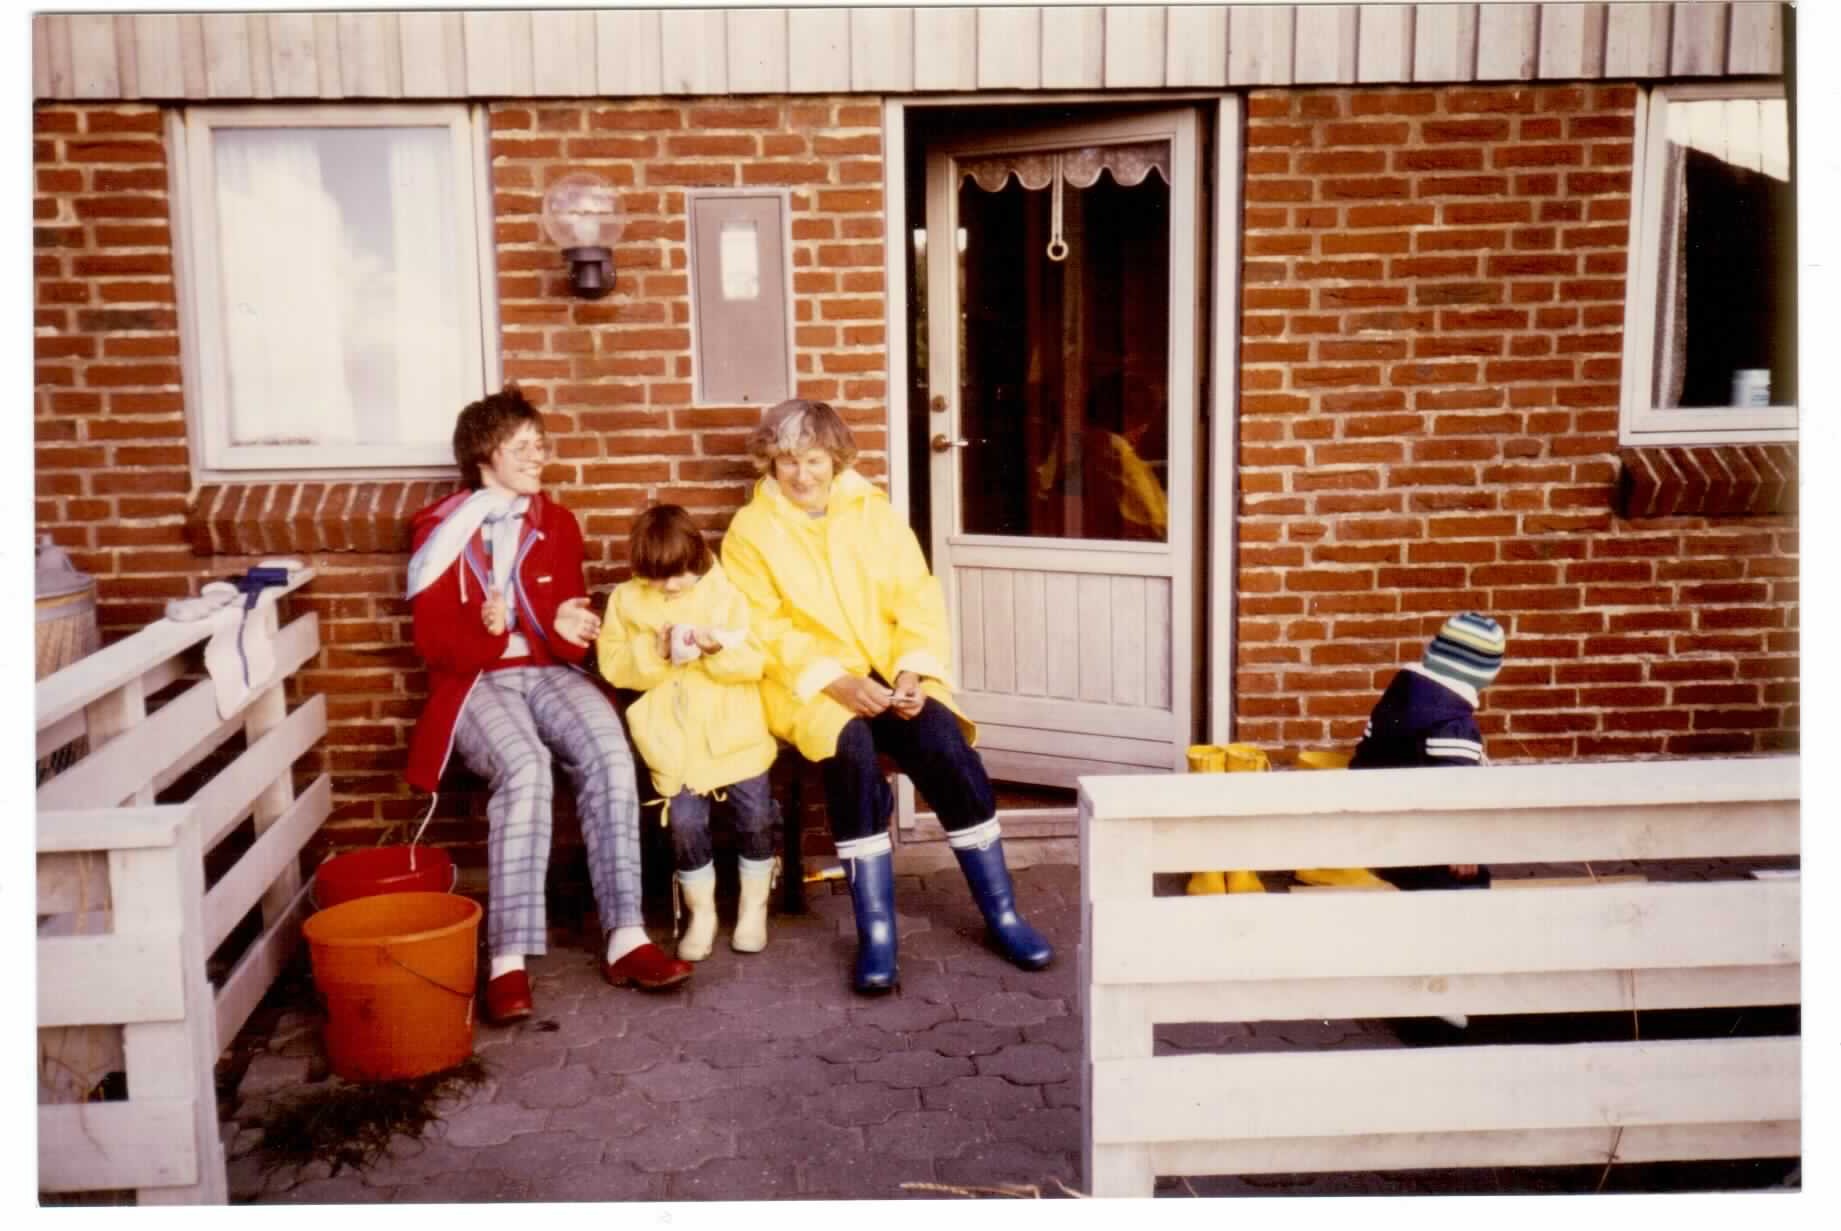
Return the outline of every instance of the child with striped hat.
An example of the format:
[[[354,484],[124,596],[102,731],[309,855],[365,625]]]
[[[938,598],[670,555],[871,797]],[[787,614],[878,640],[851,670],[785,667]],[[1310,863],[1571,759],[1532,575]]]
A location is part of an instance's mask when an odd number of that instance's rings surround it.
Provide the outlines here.
[[[1496,621],[1478,612],[1465,612],[1451,616],[1428,645],[1421,663],[1408,664],[1393,677],[1376,705],[1348,768],[1467,767],[1483,763],[1482,734],[1474,718],[1480,691],[1492,681],[1502,665],[1506,637]],[[1404,867],[1378,870],[1379,875],[1402,889],[1488,887],[1489,870],[1471,864],[1448,867]]]

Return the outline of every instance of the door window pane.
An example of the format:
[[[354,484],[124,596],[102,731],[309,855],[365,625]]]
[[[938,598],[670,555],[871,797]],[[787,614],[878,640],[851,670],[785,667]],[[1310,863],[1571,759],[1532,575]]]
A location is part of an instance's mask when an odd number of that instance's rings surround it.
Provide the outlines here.
[[[1062,538],[1164,541],[1167,537],[1168,418],[1169,189],[1167,143],[1154,143],[1148,153],[1104,152],[1104,148],[1061,151],[1060,172],[1035,173],[1055,163],[1049,153],[1015,161],[1015,175],[991,175],[967,168],[959,182],[960,369],[962,530],[967,533]],[[1052,259],[1057,173],[1060,180],[1060,237],[1066,245],[1065,259]]]

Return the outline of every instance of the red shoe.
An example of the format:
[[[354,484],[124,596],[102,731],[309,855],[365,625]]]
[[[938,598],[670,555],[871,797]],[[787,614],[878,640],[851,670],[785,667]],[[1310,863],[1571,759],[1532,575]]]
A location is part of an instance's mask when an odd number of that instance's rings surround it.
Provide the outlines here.
[[[682,983],[690,977],[694,968],[691,964],[671,957],[656,945],[648,942],[631,951],[617,961],[603,964],[603,975],[615,987],[635,986],[641,990],[654,991],[666,989]]]
[[[498,1026],[531,1016],[534,1008],[528,976],[524,970],[513,970],[492,979],[487,984],[485,995],[485,1015],[488,1022]]]

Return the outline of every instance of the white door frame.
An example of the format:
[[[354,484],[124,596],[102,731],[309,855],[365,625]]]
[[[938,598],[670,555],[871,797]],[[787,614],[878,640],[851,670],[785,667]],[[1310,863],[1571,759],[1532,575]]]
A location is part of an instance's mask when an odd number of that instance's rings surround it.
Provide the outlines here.
[[[1215,121],[1207,166],[1212,214],[1205,221],[1213,275],[1207,300],[1211,339],[1209,377],[1199,414],[1201,430],[1206,433],[1206,465],[1198,447],[1196,462],[1204,471],[1194,491],[1203,505],[1200,521],[1206,528],[1206,558],[1195,556],[1206,583],[1195,587],[1198,627],[1205,629],[1206,678],[1198,659],[1188,673],[1203,690],[1202,717],[1210,742],[1225,743],[1232,739],[1237,478],[1234,462],[1237,443],[1240,223],[1244,104],[1238,94],[1208,91],[1164,93],[1109,91],[915,96],[883,100],[884,217],[895,221],[885,242],[885,332],[888,362],[886,435],[890,502],[905,515],[910,511],[908,427],[913,408],[909,399],[908,270],[911,225],[907,214],[906,119],[908,109],[960,108],[1057,104],[1204,103],[1214,106]],[[897,776],[897,812],[901,830],[913,834],[916,795],[906,776]],[[1044,818],[1061,815],[1062,810],[1042,810]]]

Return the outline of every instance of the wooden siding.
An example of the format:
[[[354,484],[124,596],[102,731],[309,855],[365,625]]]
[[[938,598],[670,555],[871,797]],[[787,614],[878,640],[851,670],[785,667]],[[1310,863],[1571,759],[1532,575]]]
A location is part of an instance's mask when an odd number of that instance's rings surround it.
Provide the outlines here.
[[[1777,3],[1695,1],[1677,3],[1413,4],[774,9],[61,14],[33,17],[33,92],[42,100],[432,99],[793,93],[1198,88],[1343,82],[1379,83],[1782,75],[1782,7]]]

